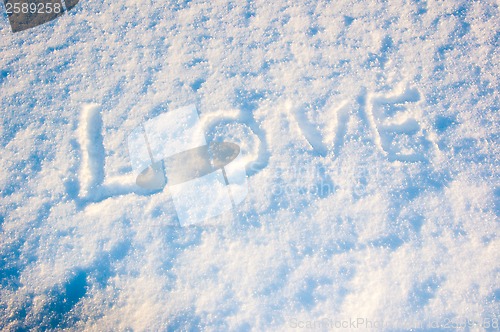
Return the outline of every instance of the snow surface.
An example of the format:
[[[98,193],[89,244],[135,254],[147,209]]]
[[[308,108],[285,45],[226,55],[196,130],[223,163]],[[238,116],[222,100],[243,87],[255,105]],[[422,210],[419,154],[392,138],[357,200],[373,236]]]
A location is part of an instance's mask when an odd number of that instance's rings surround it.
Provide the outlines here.
[[[335,324],[361,319],[377,322],[376,330],[443,330],[467,319],[478,323],[467,330],[496,330],[500,311],[500,247],[498,238],[500,206],[499,90],[500,36],[499,2],[494,0],[288,1],[132,1],[81,1],[70,13],[40,27],[12,34],[5,13],[0,21],[0,330],[53,329],[108,331],[176,330],[243,331],[334,330]],[[238,208],[199,226],[181,227],[168,188],[152,193],[135,186],[126,138],[146,120],[190,104],[196,104],[210,140],[226,140],[240,144],[247,165],[248,195]],[[365,325],[343,327],[352,331],[370,326]]]

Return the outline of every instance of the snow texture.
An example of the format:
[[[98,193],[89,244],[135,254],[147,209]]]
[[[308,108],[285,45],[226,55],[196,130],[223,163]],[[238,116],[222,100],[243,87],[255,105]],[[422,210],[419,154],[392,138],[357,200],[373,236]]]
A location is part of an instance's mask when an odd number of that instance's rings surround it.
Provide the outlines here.
[[[0,25],[0,329],[7,331],[39,330],[138,331],[273,331],[316,330],[441,331],[458,330],[465,321],[468,331],[497,330],[500,307],[500,242],[498,238],[500,207],[500,25],[499,1],[440,0],[238,1],[132,1],[81,1],[69,13],[38,27],[13,34],[4,13]],[[128,137],[149,120],[190,105],[196,105],[207,143],[229,141],[241,147],[238,162],[246,166],[247,197],[234,209],[193,226],[181,227],[168,184],[162,190],[150,191],[136,185],[134,157],[129,154]],[[155,153],[162,153],[161,137],[171,118],[158,128]]]

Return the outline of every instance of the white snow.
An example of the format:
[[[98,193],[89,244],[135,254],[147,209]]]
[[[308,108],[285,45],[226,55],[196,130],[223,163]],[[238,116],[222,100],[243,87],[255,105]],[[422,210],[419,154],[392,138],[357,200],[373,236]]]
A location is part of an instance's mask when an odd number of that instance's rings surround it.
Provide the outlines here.
[[[30,329],[208,331],[356,330],[370,328],[385,331],[459,329],[466,319],[471,331],[498,330],[500,286],[500,245],[498,237],[500,206],[500,101],[499,2],[494,0],[294,1],[81,1],[72,11],[49,23],[13,35],[5,13],[0,20],[0,329],[10,331]],[[184,139],[179,145],[203,134],[207,141],[230,141],[241,146],[238,162],[246,165],[248,189],[238,187],[247,197],[235,208],[216,215],[205,224],[182,227],[170,187],[152,192],[136,186],[136,155],[129,155],[128,136],[157,117],[155,153],[174,148],[162,145],[163,135],[172,139],[170,111],[196,104],[203,132]],[[214,199],[220,190],[204,188]]]

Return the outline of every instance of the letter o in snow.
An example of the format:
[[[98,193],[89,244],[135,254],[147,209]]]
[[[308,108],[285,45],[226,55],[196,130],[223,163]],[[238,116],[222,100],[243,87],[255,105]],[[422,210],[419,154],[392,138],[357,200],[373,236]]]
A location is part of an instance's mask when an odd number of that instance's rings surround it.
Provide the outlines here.
[[[198,224],[209,218],[214,217],[233,208],[244,200],[248,192],[245,167],[239,146],[229,142],[214,142],[207,144],[197,111],[195,106],[189,106],[162,114],[145,122],[143,126],[138,127],[132,131],[128,137],[129,154],[133,170],[137,177],[136,184],[144,188],[154,190],[160,190],[167,184],[172,197],[181,225]]]

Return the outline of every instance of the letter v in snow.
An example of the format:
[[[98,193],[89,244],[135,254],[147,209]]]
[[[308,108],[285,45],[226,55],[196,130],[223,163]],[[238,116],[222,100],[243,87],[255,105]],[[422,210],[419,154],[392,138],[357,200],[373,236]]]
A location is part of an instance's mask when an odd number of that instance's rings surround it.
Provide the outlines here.
[[[78,4],[79,0],[4,0],[5,7],[11,27],[13,33],[23,31],[43,24],[53,20],[64,14],[64,12],[73,9]]]

